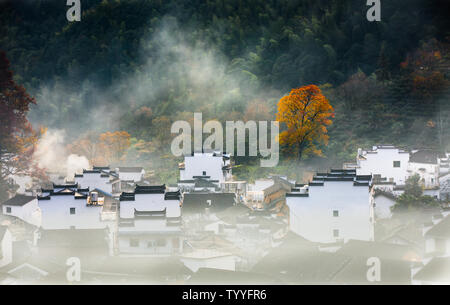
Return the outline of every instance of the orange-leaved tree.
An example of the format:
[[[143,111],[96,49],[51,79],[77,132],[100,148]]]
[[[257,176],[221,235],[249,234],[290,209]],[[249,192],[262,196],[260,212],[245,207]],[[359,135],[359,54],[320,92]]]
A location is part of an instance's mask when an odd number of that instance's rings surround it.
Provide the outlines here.
[[[129,133],[125,131],[117,131],[115,132],[107,132],[99,135],[99,141],[100,151],[102,151],[104,155],[105,159],[108,163],[113,163],[125,160],[127,150],[128,150],[131,144],[131,137]]]
[[[280,134],[280,144],[285,145],[292,151],[294,151],[298,160],[302,160],[302,156],[313,154],[319,155],[323,154],[318,145],[328,145],[327,126],[331,125],[334,115],[333,108],[318,86],[314,85],[309,85],[296,89],[292,89],[289,95],[280,99],[278,106],[277,120],[286,125],[286,129]]]
[[[26,91],[24,87],[16,83],[13,78],[13,74],[10,70],[10,63],[7,58],[5,52],[0,51],[0,201],[8,198],[9,193],[12,193],[14,186],[7,181],[14,175],[27,174],[32,174],[32,156],[38,137],[38,133],[34,131],[30,123],[26,117],[30,107],[36,101]]]

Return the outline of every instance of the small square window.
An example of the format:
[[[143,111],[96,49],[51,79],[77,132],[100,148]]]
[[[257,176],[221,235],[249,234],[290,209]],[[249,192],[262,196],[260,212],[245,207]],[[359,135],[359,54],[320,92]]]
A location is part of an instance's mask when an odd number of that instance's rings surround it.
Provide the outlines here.
[[[333,217],[339,217],[339,211],[337,210],[333,210]]]
[[[11,207],[6,207],[6,213],[11,213]]]
[[[70,208],[70,214],[72,215],[76,214],[76,209],[74,208]]]
[[[203,171],[203,176],[206,176],[206,171]]]
[[[338,229],[334,229],[333,232],[333,236],[336,238],[340,237],[339,236],[339,230]]]
[[[139,240],[137,239],[130,239],[130,247],[139,247]]]
[[[393,161],[393,167],[395,168],[399,168],[401,166],[401,162],[399,161]]]

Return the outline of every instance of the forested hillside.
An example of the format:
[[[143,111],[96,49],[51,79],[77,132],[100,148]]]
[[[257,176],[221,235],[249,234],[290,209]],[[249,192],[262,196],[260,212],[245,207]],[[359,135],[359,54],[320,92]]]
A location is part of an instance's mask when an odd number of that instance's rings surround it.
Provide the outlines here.
[[[126,131],[131,135],[130,160],[164,158],[170,147],[170,123],[181,119],[192,120],[193,111],[202,111],[204,120],[275,119],[277,101],[293,88],[311,84],[319,85],[336,112],[329,130],[330,139],[320,161],[332,165],[351,159],[358,146],[380,143],[421,146],[445,149],[449,143],[449,42],[450,32],[448,0],[413,0],[383,1],[381,22],[367,22],[365,0],[193,0],[187,1],[163,0],[82,0],[82,22],[68,23],[65,0],[0,1],[0,49],[6,51],[16,81],[24,86],[37,99],[28,117],[35,124],[66,130],[69,145],[92,137],[96,133],[111,131]],[[251,169],[243,167],[240,173],[245,177],[251,176]]]

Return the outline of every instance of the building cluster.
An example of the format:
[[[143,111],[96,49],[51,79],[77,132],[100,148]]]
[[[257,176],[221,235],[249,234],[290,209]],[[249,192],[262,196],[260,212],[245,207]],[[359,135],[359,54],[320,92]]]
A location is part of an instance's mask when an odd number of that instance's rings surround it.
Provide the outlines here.
[[[148,182],[142,167],[93,167],[76,174],[71,181],[57,181],[31,188],[21,187],[21,192],[1,204],[0,227],[0,283],[28,283],[67,282],[67,259],[73,256],[81,260],[82,281],[92,283],[124,282],[131,283],[211,283],[218,282],[247,283],[364,283],[370,282],[393,283],[435,283],[450,282],[450,213],[448,208],[450,181],[450,154],[443,155],[427,150],[406,150],[386,145],[358,151],[355,163],[346,163],[342,168],[316,173],[310,181],[300,183],[283,176],[273,175],[251,182],[233,180],[231,156],[220,152],[199,152],[186,156],[179,166],[180,177],[176,185],[155,185]],[[407,178],[419,174],[424,193],[440,201],[443,207],[420,217],[416,223],[397,223],[392,216],[392,208],[405,189]],[[367,276],[368,260],[375,258],[379,261],[381,277],[374,280]]]

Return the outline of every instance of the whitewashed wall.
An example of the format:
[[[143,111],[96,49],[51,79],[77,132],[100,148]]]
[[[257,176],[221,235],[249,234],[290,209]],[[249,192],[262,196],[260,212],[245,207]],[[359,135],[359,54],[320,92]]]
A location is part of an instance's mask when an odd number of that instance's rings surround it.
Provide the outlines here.
[[[388,198],[382,195],[380,195],[374,198],[375,208],[375,214],[378,219],[388,219],[392,217],[391,206],[392,208],[395,204],[395,200],[390,198]]]
[[[7,229],[5,233],[1,242],[1,250],[0,263],[0,267],[6,266],[12,262],[13,250],[12,242],[13,242],[12,236],[11,232]]]
[[[225,164],[222,156],[215,156],[211,153],[195,153],[194,156],[185,156],[185,169],[182,171],[180,171],[180,180],[191,180],[195,176],[202,176],[204,171],[206,172],[206,176],[210,176],[210,180],[217,180],[224,183],[225,179],[222,168]]]
[[[41,212],[39,208],[37,199],[34,199],[22,206],[7,205],[3,205],[2,208],[3,214],[8,215],[14,216],[28,223],[36,226],[40,226],[41,222]],[[7,211],[8,208],[11,208],[11,212],[9,214]]]
[[[382,177],[387,178],[388,182],[392,178],[394,182],[400,185],[404,184],[408,175],[408,171],[409,153],[402,152],[396,148],[387,148],[389,149],[378,148],[377,150],[364,154],[365,160],[358,160],[359,168],[357,168],[357,175],[374,175],[378,174]],[[396,161],[400,161],[400,167],[394,167],[393,162]]]
[[[109,224],[109,222],[105,222],[101,220],[101,216],[102,206],[87,206],[87,202],[86,199],[74,199],[74,196],[64,195],[58,195],[56,196],[52,196],[50,200],[39,200],[39,205],[42,216],[42,228],[47,230],[62,229],[69,229],[73,228],[78,229],[101,229],[106,228]],[[75,214],[70,214],[70,209],[75,207]]]
[[[409,175],[411,176],[418,173],[425,188],[435,188],[439,186],[439,168],[438,164],[433,164],[419,163],[411,162],[408,167],[409,171]]]
[[[286,198],[290,211],[290,230],[314,242],[331,243],[341,239],[345,241],[349,239],[368,240],[373,240],[373,223],[371,219],[373,212],[370,202],[370,196],[368,187],[358,186],[353,186],[353,182],[336,182],[326,181],[323,186],[309,186],[309,197],[288,197]],[[339,238],[334,237],[333,230],[339,230]],[[333,217],[333,210],[339,211],[339,217]]]
[[[144,170],[140,171],[142,172],[119,172],[119,179],[123,181],[129,181],[138,182],[142,180],[144,175]]]
[[[83,177],[76,177],[74,178],[76,183],[78,183],[81,188],[88,188],[89,186],[90,190],[92,190],[96,188],[108,193],[112,193],[112,186],[109,182],[109,177],[101,177],[101,173],[85,173],[84,172]]]

